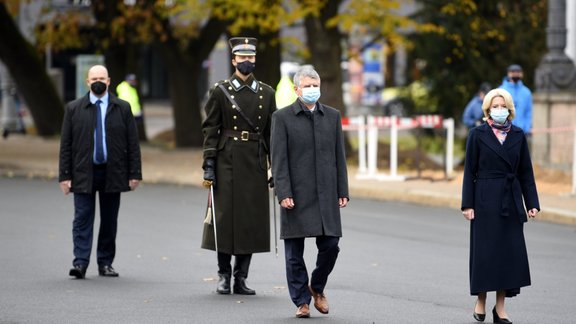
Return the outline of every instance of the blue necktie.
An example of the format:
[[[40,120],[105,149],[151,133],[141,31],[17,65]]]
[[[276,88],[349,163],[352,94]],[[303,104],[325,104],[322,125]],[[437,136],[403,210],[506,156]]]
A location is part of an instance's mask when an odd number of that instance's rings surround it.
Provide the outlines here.
[[[96,100],[96,115],[97,123],[96,121],[95,140],[95,164],[101,164],[105,162],[103,140],[104,142],[103,133],[103,127],[101,109],[100,104],[103,102],[100,100]]]

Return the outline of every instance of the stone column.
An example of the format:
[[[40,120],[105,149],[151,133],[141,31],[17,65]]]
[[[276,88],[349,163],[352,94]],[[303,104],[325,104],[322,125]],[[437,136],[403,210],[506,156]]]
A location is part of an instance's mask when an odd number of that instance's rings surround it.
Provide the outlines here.
[[[566,0],[548,0],[548,21],[546,42],[548,51],[544,56],[536,70],[535,76],[536,90],[534,97],[532,154],[535,163],[548,167],[564,169],[571,166],[571,158],[558,153],[565,152],[572,152],[572,134],[568,129],[576,125],[576,68],[573,62],[565,53],[567,31],[566,26]],[[565,140],[565,136],[570,139]]]

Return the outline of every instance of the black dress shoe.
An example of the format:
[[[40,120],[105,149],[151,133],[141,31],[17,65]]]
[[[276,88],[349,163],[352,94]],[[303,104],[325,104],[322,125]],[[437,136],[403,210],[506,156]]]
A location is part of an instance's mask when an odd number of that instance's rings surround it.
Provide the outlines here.
[[[486,314],[484,313],[485,314],[476,313],[475,309],[474,311],[473,316],[476,321],[483,322],[485,320]],[[475,304],[475,308],[476,310],[476,306],[478,302],[478,299]]]
[[[98,270],[100,276],[111,277],[118,277],[119,275],[114,269],[112,266],[106,265],[108,266],[100,266]]]
[[[84,279],[87,268],[87,266],[81,265],[74,265],[74,267],[70,269],[69,274],[71,276],[76,277],[76,279]]]
[[[494,307],[492,311],[493,315],[493,323],[499,323],[508,324],[512,324],[512,322],[506,318],[500,318]]]
[[[231,294],[230,285],[231,278],[230,274],[219,274],[219,280],[217,286],[217,290],[216,290],[218,294]]]
[[[246,285],[246,279],[244,278],[235,278],[234,286],[233,291],[234,289],[234,294],[247,295],[254,295],[256,294],[255,290],[249,289]]]
[[[474,312],[473,315],[475,320],[481,322],[483,322],[485,319],[486,314],[482,314]]]

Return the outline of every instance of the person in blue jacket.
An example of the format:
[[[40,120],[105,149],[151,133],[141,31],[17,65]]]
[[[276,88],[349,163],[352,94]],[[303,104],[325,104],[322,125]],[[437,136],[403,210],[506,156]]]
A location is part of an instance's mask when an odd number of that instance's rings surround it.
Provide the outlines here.
[[[477,92],[474,96],[465,107],[462,117],[462,121],[464,125],[466,125],[468,129],[470,129],[483,123],[484,114],[482,110],[482,104],[485,94],[492,89],[491,85],[487,82],[483,82]]]
[[[523,73],[522,67],[517,64],[512,64],[507,69],[507,75],[503,80],[503,84],[499,87],[508,91],[512,96],[516,110],[516,116],[513,124],[521,128],[525,134],[530,134],[532,127],[532,92],[522,83]]]

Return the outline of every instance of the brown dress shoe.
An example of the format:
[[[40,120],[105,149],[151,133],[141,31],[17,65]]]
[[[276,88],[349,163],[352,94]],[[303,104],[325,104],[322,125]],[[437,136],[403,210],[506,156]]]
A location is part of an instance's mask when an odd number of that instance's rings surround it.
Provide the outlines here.
[[[303,304],[299,306],[296,313],[296,317],[299,318],[309,318],[310,316],[309,304]]]
[[[317,310],[321,313],[324,314],[328,314],[329,312],[329,306],[326,297],[323,293],[318,293],[313,290],[311,286],[309,288],[311,293],[314,300],[314,305]]]

